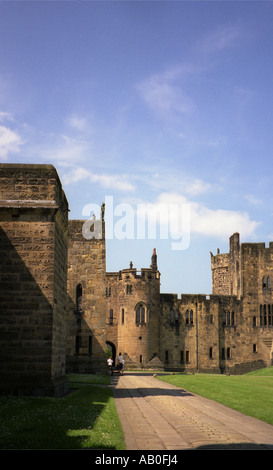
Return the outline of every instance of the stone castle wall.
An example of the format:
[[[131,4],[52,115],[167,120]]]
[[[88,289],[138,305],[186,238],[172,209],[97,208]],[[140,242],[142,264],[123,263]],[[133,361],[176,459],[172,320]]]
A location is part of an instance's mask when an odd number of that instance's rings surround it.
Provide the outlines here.
[[[86,221],[76,220],[68,221],[68,204],[55,168],[50,165],[18,165],[0,164],[0,352],[1,392],[32,394],[62,394],[67,388],[65,374],[71,372],[103,372],[107,371],[105,351],[107,343],[115,356],[120,352],[125,355],[126,367],[164,368],[169,370],[240,373],[260,367],[272,365],[273,323],[273,242],[267,248],[264,243],[240,243],[239,234],[235,233],[230,238],[229,253],[211,255],[211,264],[213,284],[212,295],[192,295],[160,294],[160,277],[155,249],[152,255],[150,267],[137,270],[131,263],[129,268],[113,273],[106,273],[104,209],[102,205],[101,220],[90,222],[88,231],[83,231]],[[97,228],[102,232],[100,237],[92,236]]]
[[[106,275],[105,252],[104,221],[103,226],[102,239],[93,238],[89,239],[84,236],[82,230],[85,221],[81,220],[69,221],[69,228],[70,236],[68,256],[68,284],[67,288],[68,294],[68,326],[67,349],[67,372],[82,372],[89,373],[99,371],[106,371],[105,345],[106,341],[106,310],[105,287]]]
[[[68,225],[68,205],[55,168],[50,165],[2,165],[0,167],[0,326],[1,330],[0,349],[1,391],[27,394],[62,393],[66,387],[65,370],[66,314],[66,289]]]
[[[230,337],[236,349],[236,362],[233,367],[240,371],[258,366],[270,366],[272,361],[273,329],[273,301],[271,285],[273,277],[273,243],[267,249],[264,243],[246,243],[240,244],[239,234],[237,233],[230,237],[230,253],[212,255],[213,293],[225,295],[227,291],[235,296],[240,301],[241,309],[240,321],[233,332],[225,327],[225,338]],[[223,283],[222,268],[224,264],[226,268],[225,280]]]
[[[107,283],[106,287],[107,303],[107,338],[110,343],[115,345],[117,353],[122,352],[126,357],[126,365],[142,367],[148,363],[153,358],[159,355],[159,349],[160,337],[159,332],[160,310],[160,275],[155,264],[153,268],[142,269],[139,273],[131,264],[130,269],[125,269],[117,273],[107,273]]]

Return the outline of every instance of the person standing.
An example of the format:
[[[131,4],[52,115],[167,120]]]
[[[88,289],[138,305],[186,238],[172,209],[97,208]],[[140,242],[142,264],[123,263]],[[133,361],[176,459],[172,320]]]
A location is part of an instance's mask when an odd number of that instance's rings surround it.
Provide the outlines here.
[[[123,374],[124,363],[124,359],[121,353],[120,352],[117,360],[118,364],[118,368],[121,374],[122,372]]]
[[[109,368],[112,374],[113,372],[113,360],[111,357],[107,359],[107,363]]]

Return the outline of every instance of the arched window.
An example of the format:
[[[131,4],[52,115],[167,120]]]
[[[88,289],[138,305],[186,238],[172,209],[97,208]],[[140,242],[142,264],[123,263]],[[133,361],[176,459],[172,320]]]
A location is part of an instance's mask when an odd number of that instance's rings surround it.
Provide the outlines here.
[[[193,310],[186,310],[186,325],[193,325]]]
[[[78,313],[82,313],[82,285],[80,284],[78,284],[76,288],[76,310]]]
[[[147,312],[146,305],[143,303],[141,302],[137,304],[135,308],[136,314],[136,324],[145,324],[147,320],[146,318],[147,314]]]

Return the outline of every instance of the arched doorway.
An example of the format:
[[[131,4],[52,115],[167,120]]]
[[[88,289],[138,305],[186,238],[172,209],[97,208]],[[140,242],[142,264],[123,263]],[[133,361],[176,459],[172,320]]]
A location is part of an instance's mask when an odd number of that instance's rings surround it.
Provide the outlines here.
[[[116,348],[114,344],[115,343],[109,342],[111,341],[106,341],[106,345],[107,345],[111,348],[112,352],[113,365],[115,365],[116,357]]]

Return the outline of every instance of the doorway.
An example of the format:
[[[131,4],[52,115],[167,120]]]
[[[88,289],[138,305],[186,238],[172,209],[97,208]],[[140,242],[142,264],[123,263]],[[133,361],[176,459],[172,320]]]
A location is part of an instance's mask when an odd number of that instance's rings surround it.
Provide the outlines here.
[[[115,343],[109,342],[111,341],[106,341],[106,346],[107,344],[108,348],[109,346],[112,352],[111,356],[113,360],[113,364],[115,367],[116,355],[116,348],[114,344]]]

